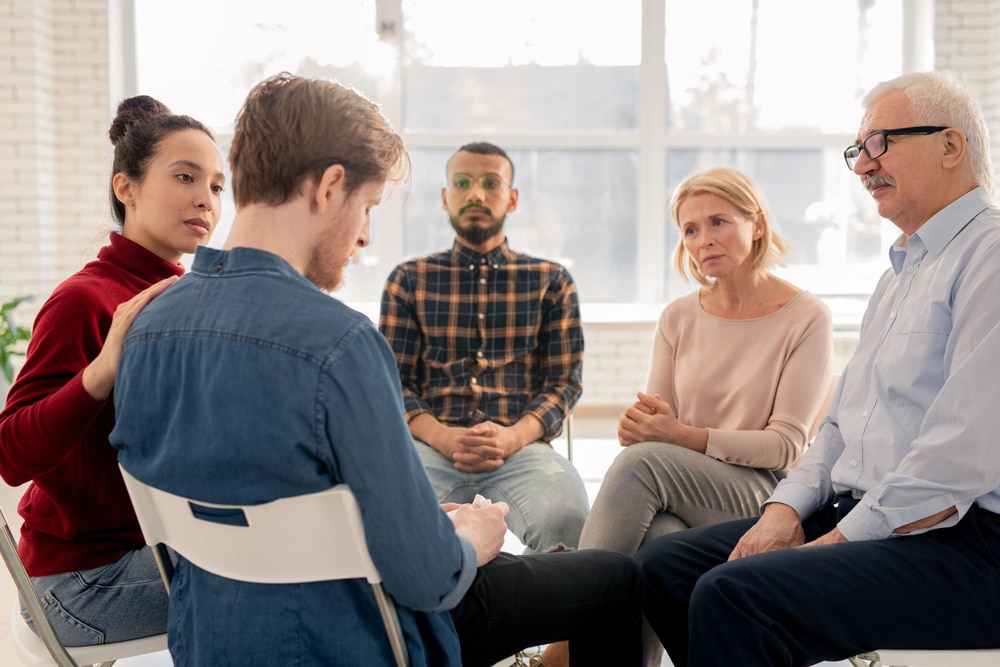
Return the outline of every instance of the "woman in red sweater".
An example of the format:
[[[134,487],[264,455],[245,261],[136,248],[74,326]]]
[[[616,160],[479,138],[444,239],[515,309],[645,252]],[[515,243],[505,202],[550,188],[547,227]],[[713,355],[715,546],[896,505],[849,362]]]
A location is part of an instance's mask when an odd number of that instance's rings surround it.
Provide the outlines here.
[[[25,363],[0,414],[0,476],[13,487],[30,481],[18,508],[24,520],[18,549],[60,639],[68,646],[121,641],[165,632],[167,597],[150,550],[145,544],[117,466],[117,453],[107,441],[114,424],[112,391],[124,335],[136,314],[183,273],[180,257],[207,242],[219,219],[224,176],[222,156],[208,128],[188,116],[175,115],[151,97],[141,96],[122,101],[108,134],[115,147],[109,198],[118,227],[94,260],[57,286],[36,317]]]

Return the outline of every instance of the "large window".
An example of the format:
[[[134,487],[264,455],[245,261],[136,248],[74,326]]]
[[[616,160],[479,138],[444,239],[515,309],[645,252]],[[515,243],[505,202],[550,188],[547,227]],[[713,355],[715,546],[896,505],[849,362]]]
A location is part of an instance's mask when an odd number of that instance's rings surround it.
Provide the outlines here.
[[[372,245],[359,266],[350,268],[342,299],[376,302],[388,271],[403,258],[448,247],[453,239],[441,202],[445,160],[461,143],[483,139],[502,145],[513,157],[521,196],[518,210],[507,218],[511,247],[565,262],[578,281],[582,300],[589,304],[659,304],[693,287],[676,277],[670,260],[677,237],[667,206],[672,188],[687,174],[719,164],[742,169],[762,185],[780,229],[792,244],[782,275],[821,295],[863,295],[874,285],[891,232],[840,157],[844,146],[854,141],[862,92],[902,71],[906,3],[890,0],[820,3],[795,0],[623,0],[580,7],[578,0],[509,0],[489,11],[465,0],[283,0],[176,0],[170,3],[135,0],[136,88],[213,125],[224,148],[246,90],[259,79],[282,70],[338,79],[378,101],[408,142],[414,166],[412,182],[375,211]],[[224,242],[224,226],[212,243]]]

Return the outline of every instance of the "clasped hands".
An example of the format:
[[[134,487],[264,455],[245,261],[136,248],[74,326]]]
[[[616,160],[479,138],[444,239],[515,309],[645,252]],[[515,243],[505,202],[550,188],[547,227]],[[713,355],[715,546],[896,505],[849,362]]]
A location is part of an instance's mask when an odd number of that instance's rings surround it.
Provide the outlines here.
[[[448,427],[440,451],[453,462],[455,469],[464,472],[475,473],[492,471],[501,467],[505,459],[523,446],[521,439],[513,427],[504,426],[487,420],[471,427]]]
[[[619,421],[617,435],[622,446],[627,446],[640,442],[656,441],[661,442],[678,442],[683,426],[678,420],[672,407],[658,394],[651,396],[638,391],[636,402],[622,413]]]

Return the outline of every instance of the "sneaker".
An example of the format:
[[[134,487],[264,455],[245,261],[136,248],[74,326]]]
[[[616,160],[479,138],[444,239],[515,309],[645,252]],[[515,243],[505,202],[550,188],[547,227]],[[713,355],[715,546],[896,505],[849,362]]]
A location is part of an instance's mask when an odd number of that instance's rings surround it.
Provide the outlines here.
[[[515,656],[515,660],[510,667],[545,667],[545,666],[541,659],[541,653],[533,652],[519,651]]]

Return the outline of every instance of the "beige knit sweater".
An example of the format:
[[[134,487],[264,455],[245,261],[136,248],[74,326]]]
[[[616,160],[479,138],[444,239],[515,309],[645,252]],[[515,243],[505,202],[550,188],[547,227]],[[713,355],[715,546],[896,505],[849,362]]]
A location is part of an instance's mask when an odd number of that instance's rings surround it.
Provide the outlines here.
[[[777,312],[756,319],[726,319],[710,315],[701,308],[697,290],[670,303],[663,311],[655,334],[646,393],[661,395],[684,424],[709,429],[707,455],[733,464],[778,470],[793,467],[805,448],[811,426],[827,394],[832,370],[832,320],[829,310],[817,297],[802,291]]]

